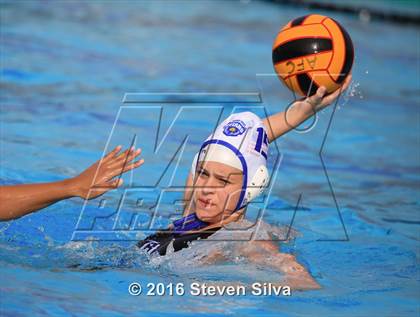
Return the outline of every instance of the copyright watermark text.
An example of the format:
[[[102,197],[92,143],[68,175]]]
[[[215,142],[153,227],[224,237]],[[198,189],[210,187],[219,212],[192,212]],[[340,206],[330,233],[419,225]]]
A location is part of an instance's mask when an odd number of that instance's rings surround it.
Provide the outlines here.
[[[183,296],[186,294],[193,296],[244,296],[248,295],[257,296],[291,296],[291,288],[287,285],[280,285],[276,283],[254,283],[249,286],[241,285],[215,285],[204,283],[194,282],[189,285],[184,285],[184,283],[147,283],[143,288],[141,284],[137,282],[132,282],[128,288],[128,293],[133,296],[145,295],[146,296]]]

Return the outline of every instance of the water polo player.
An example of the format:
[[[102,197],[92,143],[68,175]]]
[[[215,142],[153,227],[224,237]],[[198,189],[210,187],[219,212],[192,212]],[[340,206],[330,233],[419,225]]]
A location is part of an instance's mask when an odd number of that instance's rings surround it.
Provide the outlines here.
[[[192,171],[194,187],[193,198],[190,204],[194,210],[185,217],[175,222],[169,230],[156,234],[139,243],[140,247],[152,254],[157,252],[161,255],[165,254],[169,243],[173,242],[175,251],[187,246],[187,242],[200,238],[206,238],[209,234],[210,227],[216,230],[226,221],[231,221],[232,217],[236,218],[243,213],[245,206],[262,191],[268,181],[268,175],[266,164],[268,149],[268,139],[264,125],[260,118],[251,112],[244,112],[232,115],[219,125],[215,132],[203,143],[192,164]]]
[[[189,246],[190,242],[199,239],[206,239],[219,231],[223,227],[231,223],[244,221],[243,217],[247,204],[261,193],[269,180],[266,164],[269,143],[297,126],[318,111],[333,103],[339,95],[343,91],[349,86],[351,79],[350,74],[341,89],[325,97],[326,87],[320,87],[314,95],[303,100],[295,102],[289,109],[287,113],[281,112],[261,120],[258,116],[250,112],[237,113],[230,116],[219,125],[216,130],[202,145],[193,162],[190,174],[188,178],[184,198],[187,202],[183,217],[175,221],[165,230],[161,230],[138,243],[138,248],[151,255],[164,255],[170,252],[178,251]],[[240,248],[240,254],[257,263],[266,265],[287,273],[291,276],[299,277],[301,284],[305,284],[305,288],[315,288],[319,287],[307,271],[289,254],[280,253],[277,245],[270,241],[246,241]],[[223,258],[223,254],[208,254],[212,261]]]

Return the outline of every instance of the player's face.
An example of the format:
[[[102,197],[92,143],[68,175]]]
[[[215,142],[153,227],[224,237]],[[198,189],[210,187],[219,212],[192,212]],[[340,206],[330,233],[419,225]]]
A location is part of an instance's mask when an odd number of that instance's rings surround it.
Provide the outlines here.
[[[195,177],[193,199],[196,214],[200,220],[211,223],[215,223],[220,222],[223,218],[228,216],[234,211],[239,199],[241,193],[243,177],[242,171],[233,167],[221,163],[209,161],[210,162],[199,162],[197,168]]]

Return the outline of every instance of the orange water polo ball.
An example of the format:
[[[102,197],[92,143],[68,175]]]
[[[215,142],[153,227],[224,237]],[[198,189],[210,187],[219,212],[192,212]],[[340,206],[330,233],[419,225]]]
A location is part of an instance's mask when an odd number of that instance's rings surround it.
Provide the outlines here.
[[[291,90],[302,96],[308,96],[314,94],[320,86],[325,86],[328,94],[335,91],[343,84],[345,78],[351,71],[354,58],[354,50],[352,41],[349,35],[343,27],[336,21],[329,17],[315,14],[311,14],[294,19],[285,25],[278,34],[273,45],[272,57],[275,70],[279,77],[285,84]]]

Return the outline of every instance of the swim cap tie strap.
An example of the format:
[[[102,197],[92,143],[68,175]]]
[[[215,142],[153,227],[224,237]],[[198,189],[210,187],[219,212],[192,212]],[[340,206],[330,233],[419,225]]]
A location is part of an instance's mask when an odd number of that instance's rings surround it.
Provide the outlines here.
[[[194,213],[187,216],[177,220],[173,221],[174,230],[172,231],[175,233],[181,233],[193,230],[198,230],[208,226],[208,222],[204,222],[199,219],[198,218],[195,213]]]

